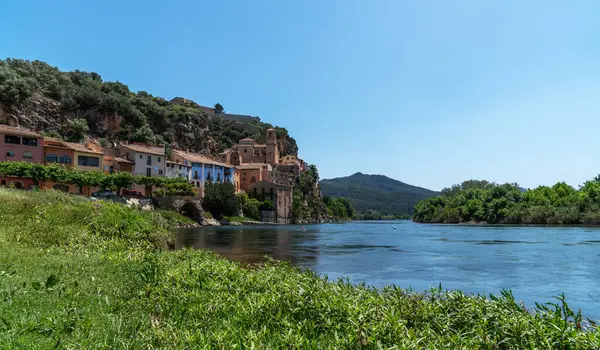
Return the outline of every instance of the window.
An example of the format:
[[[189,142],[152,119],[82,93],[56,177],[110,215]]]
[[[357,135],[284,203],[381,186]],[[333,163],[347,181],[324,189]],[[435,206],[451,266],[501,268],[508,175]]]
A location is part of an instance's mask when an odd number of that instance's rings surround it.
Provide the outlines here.
[[[151,177],[151,168],[147,168],[146,171],[146,175],[147,177]]]
[[[109,171],[110,174],[113,174],[114,172],[114,166],[110,166]]]
[[[159,175],[163,175],[163,170],[160,170],[158,171]]]
[[[161,157],[157,157],[157,161],[160,162],[161,162]]]
[[[9,135],[5,135],[5,143],[8,144],[20,144],[20,137],[16,136]]]
[[[14,157],[14,152],[12,151],[7,151],[6,154],[7,157]]]
[[[220,182],[221,180],[221,174],[219,173],[217,173],[217,182]]]
[[[82,156],[78,156],[78,165],[81,166],[98,167],[99,165],[99,158],[97,157]]]
[[[255,176],[252,176],[250,181],[251,183],[255,183],[256,181],[256,180]]]
[[[147,158],[147,165],[152,165],[152,159],[150,155],[148,155]]]
[[[245,177],[241,180],[246,181],[246,177]]]
[[[244,149],[244,152],[247,153],[247,149]]]
[[[207,178],[206,176],[207,181],[211,181],[211,174],[209,170],[207,173]]]
[[[32,152],[24,152],[23,154],[23,158],[26,159],[32,159],[33,157],[33,156]]]
[[[1,180],[0,185],[2,186],[6,186],[7,182],[6,180]]]
[[[49,163],[54,163],[58,162],[58,157],[54,154],[47,154],[45,160]]]
[[[143,155],[141,153],[139,156],[140,159],[143,159]]]
[[[194,174],[193,177],[194,179],[198,179],[199,177],[198,170],[194,170]]]
[[[35,138],[23,137],[22,142],[23,146],[24,145],[30,146],[37,147],[38,143],[38,140]]]
[[[59,162],[62,164],[71,164],[72,162],[71,158],[68,156],[65,155],[60,157]]]

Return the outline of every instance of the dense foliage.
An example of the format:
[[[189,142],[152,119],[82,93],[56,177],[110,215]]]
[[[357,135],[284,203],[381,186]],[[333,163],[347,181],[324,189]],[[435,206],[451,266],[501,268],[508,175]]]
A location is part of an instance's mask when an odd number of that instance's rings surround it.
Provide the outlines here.
[[[364,215],[370,210],[378,213],[386,218],[403,217],[401,214],[409,215],[413,213],[413,207],[421,200],[439,194],[439,193],[418,187],[409,185],[382,175],[368,175],[359,173],[347,177],[322,180],[320,184],[324,195],[335,197],[344,197],[349,199],[356,210],[360,213]]]
[[[335,220],[346,220],[354,217],[355,211],[350,202],[343,198],[338,198],[322,197],[321,192],[318,170],[315,165],[310,165],[307,170],[301,173],[293,190],[292,207],[292,217],[295,223],[312,222],[321,222]]]
[[[507,292],[490,299],[434,289],[424,295],[392,286],[378,290],[343,280],[331,282],[312,273],[271,261],[249,268],[242,268],[207,251],[161,249],[169,239],[166,230],[170,225],[159,213],[139,211],[114,203],[90,202],[84,198],[51,191],[14,191],[0,190],[0,348],[15,349],[82,348],[112,349],[235,348],[273,349],[352,349],[356,348],[449,349],[597,349],[600,345],[600,335],[595,326],[581,330],[581,316],[569,308],[561,296],[556,304],[538,305],[528,310]]]
[[[262,201],[256,198],[250,198],[244,191],[238,195],[241,204],[244,217],[254,220],[259,221],[262,219],[261,214],[261,210],[274,210],[274,205],[270,200],[266,199]]]
[[[130,173],[123,172],[112,174],[107,174],[97,171],[84,171],[63,166],[58,164],[44,165],[26,162],[0,162],[0,176],[23,178],[28,178],[33,180],[35,185],[39,186],[41,182],[50,180],[56,183],[74,185],[78,186],[80,194],[84,187],[98,187],[102,189],[116,190],[118,194],[123,189],[128,189],[133,183],[144,185],[151,190],[154,187],[161,188],[159,194],[176,195],[193,195],[192,186],[184,179],[176,178],[163,178],[155,177],[135,176]]]
[[[415,208],[414,220],[418,222],[449,223],[474,222],[483,222],[493,224],[548,224],[552,225],[573,224],[600,224],[600,181],[596,179],[587,182],[577,190],[563,182],[558,183],[553,186],[541,186],[535,189],[523,190],[516,184],[506,184],[500,185],[484,181],[470,180],[443,190],[441,196],[433,197],[420,202]]]
[[[411,216],[407,214],[384,215],[379,212],[379,211],[372,210],[368,210],[364,213],[361,213],[358,217],[359,220],[364,220],[368,221],[373,220],[406,220],[411,218]]]
[[[204,190],[204,196],[202,200],[202,205],[203,209],[211,213],[215,218],[220,219],[226,216],[231,217],[239,215],[241,208],[241,200],[235,193],[235,186],[231,183],[226,182],[224,183],[218,183],[206,182]]]
[[[160,144],[167,143],[176,148],[210,153],[214,154],[236,143],[244,137],[263,138],[266,130],[273,125],[259,122],[249,124],[232,122],[209,114],[193,102],[182,106],[172,104],[166,100],[143,91],[133,92],[124,83],[103,81],[99,74],[80,71],[63,72],[41,61],[30,61],[18,59],[0,60],[0,109],[18,118],[23,126],[30,127],[49,135],[61,137],[68,140],[77,141],[87,134],[114,142],[122,140]],[[282,154],[297,154],[296,140],[289,136],[286,128],[276,128]],[[223,107],[217,103],[221,111]]]

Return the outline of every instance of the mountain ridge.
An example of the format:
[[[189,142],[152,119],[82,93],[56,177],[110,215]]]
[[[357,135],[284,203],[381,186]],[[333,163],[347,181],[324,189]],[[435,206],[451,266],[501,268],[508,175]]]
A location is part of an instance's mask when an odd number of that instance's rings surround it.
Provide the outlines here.
[[[332,197],[345,197],[349,199],[358,212],[365,213],[370,210],[374,210],[386,215],[406,214],[410,215],[414,212],[414,207],[420,200],[440,194],[439,192],[408,184],[381,174],[365,174],[360,171],[349,176],[329,179],[324,179],[320,181],[321,188],[324,195]]]

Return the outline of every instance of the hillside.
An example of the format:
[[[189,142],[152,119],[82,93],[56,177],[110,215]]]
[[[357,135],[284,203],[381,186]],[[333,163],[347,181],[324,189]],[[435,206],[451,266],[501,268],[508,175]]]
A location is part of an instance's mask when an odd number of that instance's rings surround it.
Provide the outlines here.
[[[264,132],[273,125],[259,121],[261,118],[249,118],[246,123],[240,121],[240,116],[223,113],[227,118],[212,117],[207,109],[194,103],[176,104],[143,91],[133,92],[124,83],[104,81],[98,73],[78,71],[64,72],[43,62],[17,59],[0,60],[0,123],[14,122],[51,136],[77,141],[84,136],[103,138],[110,142],[117,142],[123,140],[150,143],[157,145],[165,143],[174,147],[214,155],[245,137],[251,137],[259,141],[264,140]],[[275,127],[280,144],[281,155],[297,154],[297,144],[284,128]]]
[[[322,180],[320,183],[323,195],[334,197],[344,197],[350,199],[357,212],[364,213],[368,210],[375,210],[385,215],[404,214],[412,214],[414,206],[421,200],[433,196],[440,194],[431,190],[409,185],[382,175],[370,175],[359,173],[346,177]]]

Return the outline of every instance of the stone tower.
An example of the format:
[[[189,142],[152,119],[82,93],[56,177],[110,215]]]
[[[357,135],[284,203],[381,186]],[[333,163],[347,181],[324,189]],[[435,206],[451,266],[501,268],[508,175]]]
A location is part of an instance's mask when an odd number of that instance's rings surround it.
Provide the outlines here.
[[[277,165],[279,162],[279,152],[277,143],[276,130],[271,128],[266,130],[266,163],[273,165]]]

